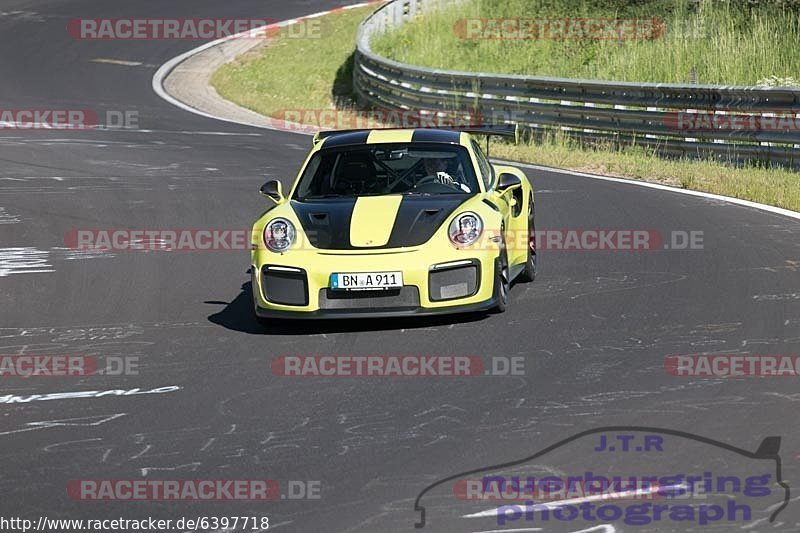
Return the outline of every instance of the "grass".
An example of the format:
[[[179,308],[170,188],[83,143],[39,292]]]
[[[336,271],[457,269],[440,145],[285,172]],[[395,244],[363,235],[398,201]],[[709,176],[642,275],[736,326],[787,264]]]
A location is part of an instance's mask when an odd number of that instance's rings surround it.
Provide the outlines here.
[[[373,39],[372,46],[379,54],[407,63],[443,69],[609,80],[686,83],[695,77],[698,83],[717,84],[753,85],[778,79],[795,85],[800,77],[800,55],[797,51],[800,40],[800,7],[790,8],[778,0],[761,2],[750,7],[742,0],[531,0],[468,0],[460,5],[421,16],[415,22]],[[618,40],[560,39],[505,39],[465,38],[465,26],[456,24],[461,19],[502,19],[565,18],[657,19],[663,21],[663,31],[659,38]],[[491,35],[490,26],[483,25],[473,36]]]
[[[211,82],[220,95],[244,107],[268,116],[283,118],[285,110],[319,110],[352,107],[351,92],[352,65],[356,30],[359,24],[376,7],[365,7],[337,13],[318,19],[318,30],[311,32],[295,32],[300,35],[307,34],[319,35],[319,37],[292,37],[292,31],[286,32],[263,46],[257,48],[218,69],[212,77]]]
[[[350,84],[355,35],[358,24],[373,8],[364,8],[327,16],[321,22],[320,39],[302,39],[284,35],[219,69],[212,78],[212,84],[222,96],[245,107],[269,116],[284,118],[283,110],[341,110],[344,115],[353,109]],[[665,160],[640,147],[616,149],[610,146],[599,149],[584,147],[564,136],[555,135],[534,143],[512,145],[499,142],[493,144],[491,152],[494,157],[574,170],[643,180],[740,198],[800,211],[800,174],[780,168],[756,167],[737,168],[720,162],[708,161]],[[448,66],[455,67],[456,57],[451,57]],[[311,113],[306,122],[313,121],[315,114]]]
[[[515,145],[498,142],[493,143],[490,150],[493,158],[521,161],[542,165],[604,175],[629,178],[749,200],[800,212],[800,174],[782,168],[757,166],[738,168],[715,161],[705,160],[694,161],[658,158],[648,149],[632,147],[616,150],[610,147],[604,150],[583,147],[566,138],[551,138],[541,142]]]

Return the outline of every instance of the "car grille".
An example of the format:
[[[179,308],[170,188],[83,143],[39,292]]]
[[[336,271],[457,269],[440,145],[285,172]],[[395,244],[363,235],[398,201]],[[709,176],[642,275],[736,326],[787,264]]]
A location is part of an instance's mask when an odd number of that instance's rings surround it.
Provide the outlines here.
[[[416,286],[405,286],[399,289],[395,289],[375,291],[334,291],[328,288],[321,289],[319,293],[319,308],[326,310],[338,309],[359,310],[372,310],[385,308],[396,309],[413,309],[419,307],[419,292]]]

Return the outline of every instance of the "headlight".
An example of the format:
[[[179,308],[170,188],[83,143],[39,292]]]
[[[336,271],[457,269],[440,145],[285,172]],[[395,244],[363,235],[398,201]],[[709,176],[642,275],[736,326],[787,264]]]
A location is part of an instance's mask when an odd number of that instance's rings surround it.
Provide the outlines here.
[[[266,246],[270,251],[281,253],[286,251],[294,244],[296,237],[296,231],[294,225],[288,220],[281,218],[276,218],[267,224],[264,230],[263,237]]]
[[[483,229],[483,223],[481,218],[475,212],[465,212],[455,217],[451,223],[448,232],[451,242],[458,247],[466,247],[478,240],[482,233]]]

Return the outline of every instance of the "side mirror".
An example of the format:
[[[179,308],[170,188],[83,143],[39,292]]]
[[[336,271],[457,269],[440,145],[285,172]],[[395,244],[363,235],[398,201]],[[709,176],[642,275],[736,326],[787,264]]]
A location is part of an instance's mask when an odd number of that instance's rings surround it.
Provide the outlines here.
[[[513,174],[509,173],[501,173],[495,186],[495,190],[502,193],[514,188],[521,187],[522,183],[519,177]]]
[[[280,181],[276,180],[270,180],[260,187],[260,194],[270,199],[276,203],[281,203],[284,199],[282,192],[282,185]]]

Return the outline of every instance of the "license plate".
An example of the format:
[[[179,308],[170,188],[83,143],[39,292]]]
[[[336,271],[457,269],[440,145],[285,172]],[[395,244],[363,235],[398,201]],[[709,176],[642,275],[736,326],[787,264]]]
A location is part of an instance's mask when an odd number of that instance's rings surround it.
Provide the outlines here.
[[[403,286],[402,272],[368,272],[366,273],[333,273],[331,276],[331,289],[338,290],[378,290],[400,288]]]

